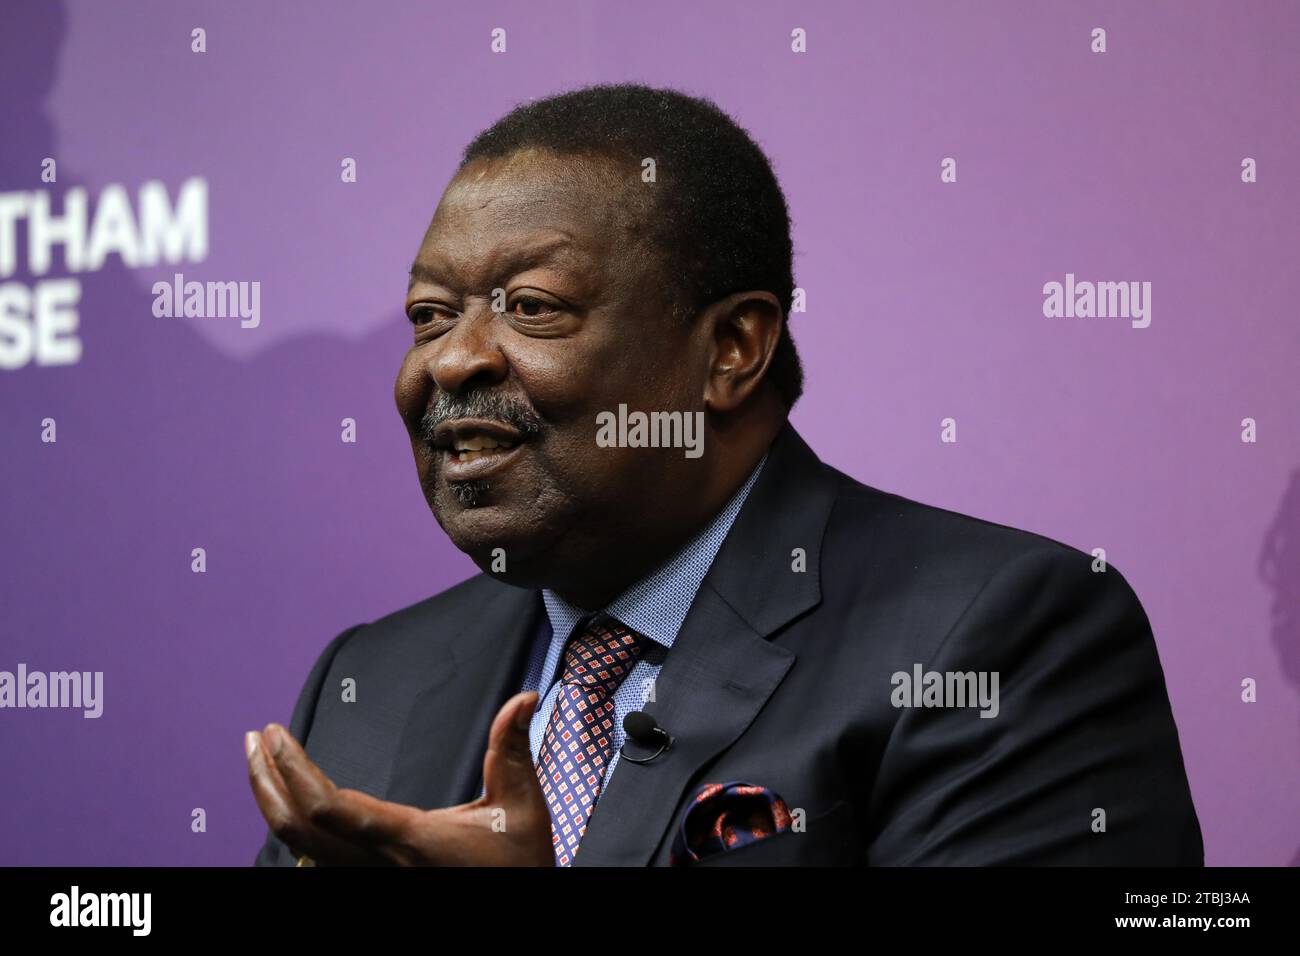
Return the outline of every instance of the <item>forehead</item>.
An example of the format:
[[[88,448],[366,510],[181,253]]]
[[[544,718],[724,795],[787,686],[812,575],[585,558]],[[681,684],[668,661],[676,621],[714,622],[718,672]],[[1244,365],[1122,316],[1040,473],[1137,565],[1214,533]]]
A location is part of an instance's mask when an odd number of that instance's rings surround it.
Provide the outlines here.
[[[634,198],[625,194],[637,171],[630,164],[617,162],[611,158],[580,155],[561,155],[538,149],[523,149],[506,156],[475,160],[459,171],[448,185],[435,216],[462,215],[491,207],[512,211],[542,204],[553,206],[558,214],[583,214],[589,219],[606,207],[622,205]]]
[[[629,183],[616,162],[528,150],[505,157],[474,161],[459,172],[444,191],[416,259],[417,265],[470,269],[504,257],[576,261],[607,257],[636,240],[639,202],[629,187],[639,181],[639,175]]]

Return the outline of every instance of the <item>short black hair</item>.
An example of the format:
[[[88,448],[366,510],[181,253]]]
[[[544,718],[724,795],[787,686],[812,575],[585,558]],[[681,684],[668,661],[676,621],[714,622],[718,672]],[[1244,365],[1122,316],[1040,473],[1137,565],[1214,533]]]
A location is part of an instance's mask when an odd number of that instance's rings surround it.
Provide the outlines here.
[[[540,149],[563,155],[589,155],[633,162],[639,176],[643,158],[654,158],[656,179],[668,188],[656,190],[649,220],[673,311],[686,321],[706,306],[730,294],[751,289],[772,292],[781,304],[785,320],[768,375],[789,410],[803,392],[802,366],[788,327],[794,288],[790,221],[786,200],[768,158],[750,135],[712,101],[673,90],[630,83],[598,84],[523,103],[476,136],[465,149],[458,171],[476,159],[506,157],[522,149]]]

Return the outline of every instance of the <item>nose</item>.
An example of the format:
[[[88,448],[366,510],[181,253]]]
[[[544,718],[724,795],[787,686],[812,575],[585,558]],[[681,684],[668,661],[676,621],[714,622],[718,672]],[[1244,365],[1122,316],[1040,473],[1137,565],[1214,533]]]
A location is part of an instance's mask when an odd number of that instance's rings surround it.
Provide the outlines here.
[[[508,375],[508,363],[497,338],[499,327],[495,314],[486,304],[464,312],[453,328],[434,341],[428,363],[430,377],[438,389],[453,394],[476,388],[499,383]]]

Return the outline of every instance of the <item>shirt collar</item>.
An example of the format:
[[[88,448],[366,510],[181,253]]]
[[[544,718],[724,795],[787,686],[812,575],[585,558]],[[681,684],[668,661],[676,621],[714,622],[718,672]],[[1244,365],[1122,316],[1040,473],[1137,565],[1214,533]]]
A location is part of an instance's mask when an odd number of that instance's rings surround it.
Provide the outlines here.
[[[668,648],[672,646],[700,586],[767,459],[765,453],[742,486],[721,510],[713,521],[656,571],[632,585],[603,610],[627,627]],[[549,589],[542,589],[542,597],[554,636],[566,642],[577,622],[589,613],[574,606]]]

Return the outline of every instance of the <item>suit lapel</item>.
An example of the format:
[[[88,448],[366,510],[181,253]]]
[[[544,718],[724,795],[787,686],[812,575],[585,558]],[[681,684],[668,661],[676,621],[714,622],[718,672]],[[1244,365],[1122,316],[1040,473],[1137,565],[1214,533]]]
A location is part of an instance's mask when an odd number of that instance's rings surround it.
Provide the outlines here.
[[[646,765],[622,759],[597,803],[574,863],[583,866],[648,864],[676,821],[674,815],[693,777],[746,730],[796,660],[793,652],[769,640],[773,633],[820,602],[819,552],[834,496],[833,478],[788,423],[771,447],[768,460],[697,595],[656,681],[655,701],[644,708],[677,740],[669,751]],[[792,569],[793,548],[804,549],[808,570],[799,573]]]
[[[436,663],[442,673],[416,696],[401,736],[386,800],[429,809],[460,804],[480,795],[482,764],[492,720],[504,702],[518,690],[526,660],[543,610],[538,591],[498,585],[500,593],[461,613],[470,617],[451,642],[449,655]]]

